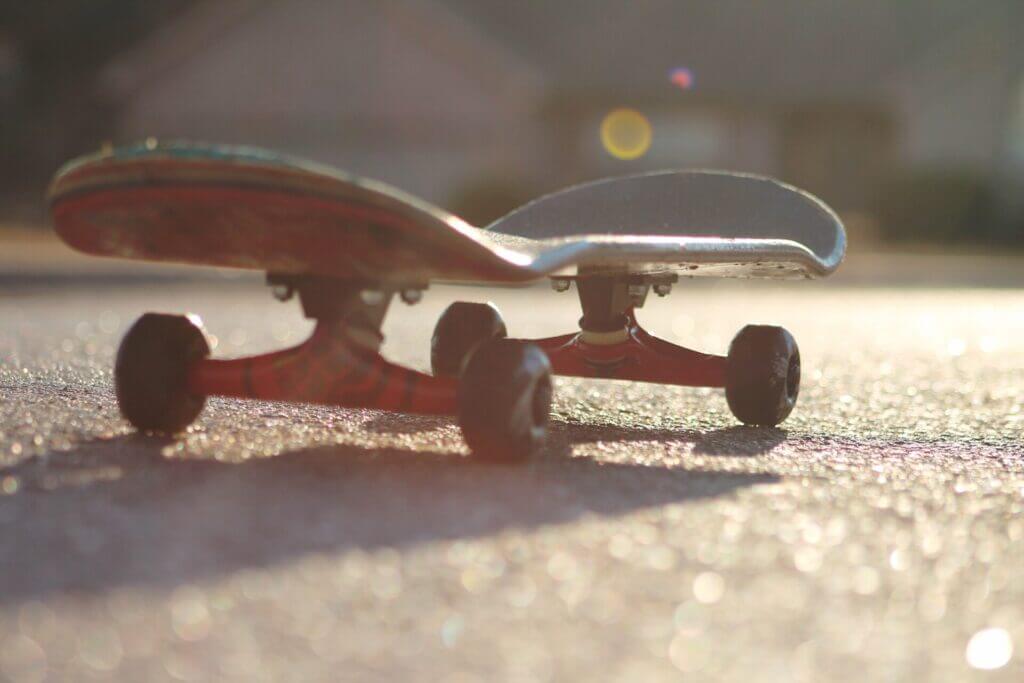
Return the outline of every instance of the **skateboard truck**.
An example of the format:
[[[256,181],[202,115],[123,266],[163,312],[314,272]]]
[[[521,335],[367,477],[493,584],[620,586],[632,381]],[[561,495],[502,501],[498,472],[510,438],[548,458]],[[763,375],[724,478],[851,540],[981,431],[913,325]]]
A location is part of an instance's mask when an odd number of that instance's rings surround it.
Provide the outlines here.
[[[287,283],[297,291],[306,314],[317,321],[312,336],[294,348],[251,357],[222,360],[209,358],[210,349],[197,317],[154,314],[143,315],[127,333],[119,349],[115,369],[115,383],[119,405],[126,418],[139,429],[169,433],[180,431],[197,417],[208,395],[382,409],[425,414],[450,414],[457,411],[456,379],[448,377],[436,377],[391,363],[378,352],[383,339],[379,328],[393,293],[387,290],[376,301],[368,302],[361,295],[364,288],[316,278],[300,278]]]
[[[115,368],[115,387],[123,415],[140,430],[174,433],[190,425],[201,412],[207,396],[301,402],[426,414],[456,414],[470,450],[486,460],[511,461],[538,451],[545,436],[551,399],[550,363],[539,347],[497,337],[472,348],[472,359],[460,359],[459,373],[426,374],[388,361],[380,354],[382,322],[396,289],[315,277],[271,276],[267,278],[276,293],[286,287],[298,294],[306,316],[317,321],[309,339],[293,348],[251,357],[221,360],[209,358],[210,348],[197,317],[149,313],[140,318],[121,341]]]
[[[704,354],[657,338],[640,327],[634,310],[642,306],[651,287],[662,296],[668,293],[676,277],[672,275],[632,275],[583,272],[573,278],[560,277],[553,280],[553,288],[562,292],[575,280],[582,309],[578,332],[536,340],[518,339],[516,343],[538,347],[546,354],[555,375],[640,381],[689,386],[725,388],[730,408],[745,424],[776,425],[793,409],[799,388],[800,367],[799,352],[791,335],[781,327],[749,325],[734,338],[727,356]],[[506,326],[495,306],[490,304],[455,302],[442,315],[433,334],[431,361],[434,375],[456,375],[477,346],[506,335]]]
[[[690,386],[725,387],[726,357],[700,353],[657,338],[645,331],[636,320],[635,309],[643,306],[650,287],[662,288],[671,286],[671,277],[595,275],[581,274],[576,280],[583,315],[579,321],[580,332],[532,341],[546,351],[556,375],[622,379]]]

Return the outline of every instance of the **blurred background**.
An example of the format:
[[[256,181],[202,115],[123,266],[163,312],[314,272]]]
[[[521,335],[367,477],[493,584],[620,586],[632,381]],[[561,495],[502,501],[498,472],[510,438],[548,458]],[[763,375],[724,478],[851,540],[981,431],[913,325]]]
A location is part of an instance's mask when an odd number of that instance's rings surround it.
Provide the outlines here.
[[[10,0],[0,3],[0,148],[0,227],[46,227],[44,195],[47,180],[64,160],[109,144],[127,143],[152,136],[259,145],[322,161],[394,184],[482,224],[537,194],[596,177],[668,167],[719,167],[773,175],[816,193],[845,216],[853,244],[932,242],[987,248],[1024,242],[1024,5],[1020,0],[797,0],[700,2],[673,0],[562,0],[558,2],[486,0]]]

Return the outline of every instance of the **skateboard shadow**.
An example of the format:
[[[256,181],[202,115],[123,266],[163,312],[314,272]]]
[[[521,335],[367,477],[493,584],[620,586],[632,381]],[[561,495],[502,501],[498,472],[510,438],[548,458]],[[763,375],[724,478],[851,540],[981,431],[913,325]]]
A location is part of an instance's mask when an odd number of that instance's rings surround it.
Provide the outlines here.
[[[709,455],[738,456],[754,456],[767,453],[786,440],[787,432],[783,429],[739,425],[708,431],[632,428],[615,425],[589,424],[556,420],[551,421],[548,452],[556,451],[558,455],[566,455],[573,444],[604,442],[654,441],[692,444],[694,453]],[[417,416],[384,413],[373,417],[361,424],[362,428],[373,433],[399,435],[428,432],[453,422],[451,417]]]
[[[506,530],[524,531],[590,517],[611,519],[643,509],[719,497],[752,485],[777,481],[767,474],[730,473],[691,468],[612,463],[571,455],[571,444],[595,439],[681,437],[677,432],[561,427],[555,430],[552,448],[543,456],[523,466],[482,466],[459,454],[335,445],[305,449],[237,464],[164,457],[161,452],[171,441],[134,435],[86,443],[69,453],[57,453],[7,472],[21,482],[18,492],[0,497],[0,519],[5,535],[4,552],[0,554],[0,605],[64,592],[89,594],[124,586],[172,587],[249,568],[271,567],[313,554],[334,554],[350,549],[370,550],[484,536]],[[708,438],[711,447],[726,435]]]
[[[783,429],[742,426],[734,426],[708,431],[631,428],[617,426],[583,425],[576,423],[554,422],[550,430],[552,443],[557,445],[562,438],[566,441],[562,451],[570,452],[573,444],[605,442],[625,442],[650,441],[666,443],[691,443],[694,454],[728,456],[754,456],[767,453],[786,440],[787,432]]]

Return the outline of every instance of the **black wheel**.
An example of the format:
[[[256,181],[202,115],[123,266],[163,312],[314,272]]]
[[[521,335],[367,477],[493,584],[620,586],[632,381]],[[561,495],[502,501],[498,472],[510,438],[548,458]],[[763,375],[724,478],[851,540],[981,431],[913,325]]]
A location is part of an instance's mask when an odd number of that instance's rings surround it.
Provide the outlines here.
[[[490,303],[455,302],[444,311],[435,327],[431,342],[431,365],[434,376],[458,376],[468,355],[480,344],[486,341],[507,337],[506,326],[497,308]]]
[[[188,316],[148,313],[139,318],[124,337],[118,351],[114,373],[117,399],[122,414],[133,426],[142,431],[153,431],[171,434],[182,430],[195,420],[204,406],[206,396],[197,396],[189,392],[187,386],[187,371],[192,362],[210,355],[210,348],[196,318]]]
[[[783,328],[774,326],[748,325],[737,334],[729,348],[726,373],[726,397],[731,411],[743,423],[753,425],[774,426],[785,420],[795,406],[800,385],[800,353],[793,336]]]
[[[458,416],[464,437],[474,456],[481,460],[504,463],[523,461],[540,451],[545,439],[552,396],[551,367],[546,354],[536,345],[500,339],[483,343],[469,356],[460,379],[458,398]]]

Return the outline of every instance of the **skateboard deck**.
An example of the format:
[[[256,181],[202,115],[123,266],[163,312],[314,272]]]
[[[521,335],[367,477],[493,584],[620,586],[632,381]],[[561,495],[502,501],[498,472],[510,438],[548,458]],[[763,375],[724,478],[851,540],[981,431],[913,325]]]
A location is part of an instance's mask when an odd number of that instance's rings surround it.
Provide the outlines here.
[[[91,254],[144,260],[251,269],[283,274],[309,274],[398,286],[421,285],[431,281],[463,283],[527,284],[549,276],[571,276],[584,272],[763,278],[810,278],[828,275],[839,265],[845,250],[845,234],[840,220],[823,202],[797,188],[760,176],[714,171],[670,171],[608,179],[579,185],[530,202],[484,228],[478,228],[441,209],[384,184],[320,165],[252,148],[172,143],[149,143],[100,153],[70,162],[54,177],[48,195],[56,231],[72,247]]]

